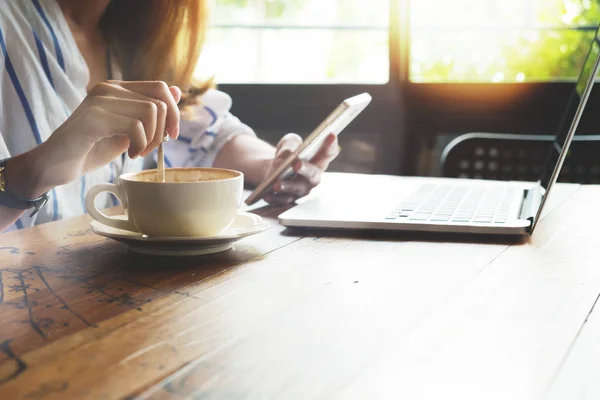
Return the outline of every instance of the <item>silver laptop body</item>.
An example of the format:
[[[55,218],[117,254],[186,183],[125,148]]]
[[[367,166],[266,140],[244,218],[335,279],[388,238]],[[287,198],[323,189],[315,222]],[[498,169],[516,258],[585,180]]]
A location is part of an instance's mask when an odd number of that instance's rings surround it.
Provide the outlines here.
[[[326,174],[323,182],[310,196],[300,201],[298,205],[281,214],[278,221],[283,225],[289,227],[447,232],[509,235],[532,234],[538,222],[541,212],[551,190],[557,179],[590,94],[600,65],[600,29],[598,29],[580,73],[575,88],[553,142],[542,174],[536,183],[444,178],[398,177],[378,175],[364,175]]]

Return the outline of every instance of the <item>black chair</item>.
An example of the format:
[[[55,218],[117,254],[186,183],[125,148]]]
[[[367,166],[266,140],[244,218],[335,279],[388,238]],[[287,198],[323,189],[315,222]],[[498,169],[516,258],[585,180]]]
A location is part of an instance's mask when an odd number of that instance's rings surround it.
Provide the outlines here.
[[[451,141],[444,149],[440,163],[442,176],[462,178],[506,180],[537,181],[539,178],[555,136],[484,133],[468,133],[460,136]],[[589,184],[600,184],[600,135],[581,135],[574,138],[559,177],[559,182],[567,182]]]

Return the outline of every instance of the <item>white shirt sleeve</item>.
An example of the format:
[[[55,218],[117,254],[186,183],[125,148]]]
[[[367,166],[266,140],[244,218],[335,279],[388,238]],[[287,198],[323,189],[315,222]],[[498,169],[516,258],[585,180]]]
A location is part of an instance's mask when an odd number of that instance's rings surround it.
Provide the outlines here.
[[[211,165],[213,164],[215,159],[225,144],[227,143],[235,137],[239,135],[249,135],[256,136],[253,130],[248,126],[243,123],[236,117],[228,112],[223,117],[223,121],[217,134],[209,148],[207,156],[204,162]]]
[[[225,144],[238,135],[244,134],[256,136],[254,131],[248,126],[244,124],[236,117],[231,114],[230,110],[232,102],[230,96],[217,90],[210,90],[203,97],[200,105],[193,108],[191,119],[181,121],[179,139],[165,143],[165,163],[167,167],[209,167],[213,165],[215,159]],[[152,163],[144,166],[153,169],[156,165],[156,157],[157,153],[155,150]]]
[[[2,132],[0,132],[0,160],[8,158],[11,156],[7,146],[4,140],[4,138],[2,134]]]

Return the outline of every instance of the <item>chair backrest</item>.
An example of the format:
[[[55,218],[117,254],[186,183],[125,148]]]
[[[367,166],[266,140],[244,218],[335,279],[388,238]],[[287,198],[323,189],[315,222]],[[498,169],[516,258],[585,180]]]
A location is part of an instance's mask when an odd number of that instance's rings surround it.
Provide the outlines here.
[[[469,133],[459,136],[446,146],[442,154],[440,163],[442,176],[464,178],[505,180],[538,181],[554,136],[483,133]],[[574,138],[559,177],[559,181],[563,182],[586,183],[600,184],[600,135],[581,135]]]

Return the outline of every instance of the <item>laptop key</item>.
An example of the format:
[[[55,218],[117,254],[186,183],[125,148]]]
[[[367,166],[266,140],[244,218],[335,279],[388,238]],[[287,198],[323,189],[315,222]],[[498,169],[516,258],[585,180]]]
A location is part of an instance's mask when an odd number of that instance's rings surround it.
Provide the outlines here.
[[[490,218],[490,219],[494,217],[494,213],[479,213],[474,217],[477,218]]]
[[[410,220],[412,220],[423,221],[428,220],[431,214],[416,214],[412,216],[411,215]]]
[[[472,214],[466,213],[458,213],[453,216],[456,218],[466,218],[470,220],[473,216]]]
[[[417,205],[403,205],[398,208],[398,211],[413,211],[419,206]]]
[[[469,222],[471,221],[471,217],[469,216],[454,216],[452,219],[453,222]]]

